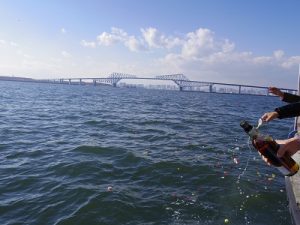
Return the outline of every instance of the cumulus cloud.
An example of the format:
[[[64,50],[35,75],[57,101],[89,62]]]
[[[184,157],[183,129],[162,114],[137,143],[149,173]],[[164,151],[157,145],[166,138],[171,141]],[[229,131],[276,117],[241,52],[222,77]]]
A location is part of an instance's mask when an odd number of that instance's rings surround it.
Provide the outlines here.
[[[219,39],[211,30],[204,28],[200,28],[192,32],[187,33],[182,41],[181,50],[179,53],[168,53],[165,57],[160,60],[162,64],[166,65],[175,66],[175,65],[182,71],[192,71],[188,68],[202,68],[224,74],[228,71],[232,71],[233,70],[228,68],[234,68],[241,73],[254,70],[252,68],[277,68],[288,69],[293,68],[300,63],[300,56],[286,57],[284,50],[276,50],[270,55],[256,56],[251,52],[240,52],[235,50],[235,43],[234,43],[227,39]],[[265,72],[261,73],[265,75]]]
[[[277,50],[269,55],[255,55],[254,53],[247,51],[236,51],[234,43],[226,39],[218,39],[212,31],[201,28],[193,32],[190,32],[186,35],[180,52],[172,52],[165,55],[166,56],[159,60],[164,67],[175,68],[179,71],[189,75],[190,79],[213,81],[217,82],[242,83],[257,85],[263,85],[268,86],[276,79],[280,86],[288,86],[291,81],[296,79],[297,73],[297,68],[300,62],[300,56],[295,56],[287,57],[283,50]]]
[[[279,60],[283,58],[285,53],[283,53],[285,52],[281,50],[278,50],[274,51],[273,56],[276,57],[274,58]]]
[[[152,27],[140,29],[141,34],[137,36],[133,35],[130,35],[122,29],[114,27],[112,27],[110,32],[103,32],[97,36],[97,41],[99,45],[104,46],[110,46],[121,43],[131,51],[145,51],[159,49],[164,49],[168,51],[172,51],[172,49],[181,49],[181,55],[186,58],[191,58],[203,56],[219,51],[227,53],[235,50],[235,44],[227,39],[223,40],[215,40],[215,35],[211,30],[204,28],[200,28],[196,31],[190,32],[182,36],[178,36],[166,35],[162,33],[157,29]],[[86,41],[82,41],[81,44],[86,47],[91,47]]]
[[[234,50],[235,46],[235,44],[231,42],[227,39],[226,38],[222,44],[222,51],[226,53],[228,52],[232,52]]]
[[[113,45],[113,44],[126,41],[128,38],[128,37],[127,33],[123,31],[124,30],[118,28],[112,27],[111,29],[111,33],[104,32],[99,35],[98,36],[97,38],[99,45],[103,45],[108,46]]]
[[[168,37],[167,37],[163,34],[162,34],[155,28],[149,27],[151,28],[141,29],[141,31],[142,35],[146,43],[148,44],[149,48],[165,48],[169,49],[181,44],[182,42],[183,41],[179,38],[170,36]]]
[[[144,51],[147,49],[144,43],[144,41],[139,38],[138,38],[133,35],[129,35],[123,30],[118,28],[112,27],[110,33],[106,32],[104,32],[97,36],[97,40],[99,45],[106,46],[110,46],[119,43],[121,43],[131,51],[137,52],[140,51]]]
[[[296,68],[300,62],[300,56],[288,56],[283,50],[278,49],[269,54],[261,55],[257,55],[250,51],[244,51],[236,50],[236,45],[232,40],[218,37],[215,32],[207,28],[201,28],[182,34],[165,34],[154,27],[140,28],[140,33],[133,35],[120,28],[112,27],[110,31],[105,31],[99,34],[94,41],[90,42],[85,41],[81,41],[81,46],[90,47],[104,46],[108,47],[117,44],[125,46],[130,52],[144,52],[159,53],[159,58],[152,58],[152,68],[158,70],[159,67],[161,71],[173,71],[187,74],[194,79],[201,79],[206,76],[207,80],[211,79],[235,82],[234,80],[247,75],[255,80],[261,80],[264,75],[272,71],[283,75],[289,73]],[[151,53],[146,56],[150,58]]]
[[[151,49],[160,48],[170,49],[174,47],[178,46],[182,44],[182,40],[180,38],[171,36],[166,36],[160,32],[155,28],[150,27],[150,28],[141,29],[141,35],[138,36],[130,35],[122,29],[114,27],[112,27],[110,32],[103,32],[97,36],[97,41],[99,45],[104,46],[111,46],[115,44],[121,43],[131,51],[139,52],[142,51],[147,51]]]
[[[291,68],[296,65],[299,65],[300,63],[300,56],[293,56],[286,59],[287,60],[282,60],[281,66],[284,68],[288,68],[287,69]]]
[[[182,49],[182,55],[185,57],[192,57],[190,58],[197,57],[195,58],[200,57],[208,54],[213,52],[215,47],[213,34],[210,30],[201,28],[193,32],[191,32],[187,34]]]
[[[62,34],[66,34],[67,32],[65,28],[61,28],[61,32]]]
[[[233,52],[235,48],[235,44],[227,39],[223,40],[221,39],[219,40],[215,38],[215,34],[211,30],[204,28],[199,28],[199,29],[193,32],[191,32],[187,33],[185,38],[183,42],[181,53],[182,57],[187,58],[191,58],[198,59],[203,57],[216,58],[222,58],[231,52]]]
[[[146,49],[146,48],[142,41],[138,40],[135,36],[131,36],[124,42],[126,43],[124,43],[127,48],[131,51],[137,52],[141,51],[145,51]]]
[[[154,28],[151,28],[151,27],[147,29],[141,29],[141,31],[146,42],[149,46],[150,47],[160,47],[161,43],[160,37],[158,33],[158,30]]]
[[[86,47],[95,48],[96,47],[96,43],[94,42],[89,42],[85,40],[83,40],[80,42],[82,46]]]

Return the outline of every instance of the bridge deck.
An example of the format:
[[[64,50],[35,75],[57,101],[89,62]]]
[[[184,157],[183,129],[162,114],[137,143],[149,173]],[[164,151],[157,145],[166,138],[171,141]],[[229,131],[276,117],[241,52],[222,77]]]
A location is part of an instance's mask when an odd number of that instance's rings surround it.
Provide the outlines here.
[[[186,90],[187,91],[198,91],[202,88],[207,88],[207,92],[223,93],[240,94],[269,95],[268,91],[268,87],[264,86],[249,85],[228,83],[201,81],[190,80],[186,77],[180,74],[159,76],[153,77],[139,77],[131,75],[126,75],[122,76],[120,74],[116,74],[116,76],[112,76],[106,77],[102,77],[72,78],[66,78],[51,80],[47,81],[52,83],[71,84],[108,84],[115,87],[120,80],[150,80],[169,81],[173,81],[178,87],[180,91]],[[281,88],[281,90],[291,93],[296,93],[296,90],[292,89]]]

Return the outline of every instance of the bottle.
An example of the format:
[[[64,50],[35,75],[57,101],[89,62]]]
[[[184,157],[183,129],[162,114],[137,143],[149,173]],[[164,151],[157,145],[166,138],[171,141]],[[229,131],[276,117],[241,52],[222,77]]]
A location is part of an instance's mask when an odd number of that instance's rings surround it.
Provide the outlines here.
[[[295,162],[293,158],[286,153],[283,157],[279,157],[277,156],[277,152],[280,146],[272,137],[268,135],[264,135],[258,132],[258,130],[247,122],[248,121],[243,121],[239,124],[250,137],[252,141],[252,145],[254,146],[256,150],[260,152],[260,154],[264,156],[270,164],[276,167],[286,176],[291,176],[297,173],[299,169],[299,165]]]

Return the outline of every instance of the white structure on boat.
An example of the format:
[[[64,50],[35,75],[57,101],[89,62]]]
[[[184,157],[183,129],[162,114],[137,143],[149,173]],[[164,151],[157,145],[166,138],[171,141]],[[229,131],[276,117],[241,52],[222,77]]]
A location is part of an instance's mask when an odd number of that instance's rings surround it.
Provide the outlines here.
[[[289,208],[293,221],[295,225],[300,225],[300,170],[298,173],[291,177],[285,177],[286,189],[287,195],[289,202]],[[300,132],[300,117],[296,117],[295,120],[294,129],[295,131],[299,130]],[[293,157],[296,162],[300,163],[300,151],[298,151]],[[298,84],[298,95],[300,95],[300,66],[299,64]]]

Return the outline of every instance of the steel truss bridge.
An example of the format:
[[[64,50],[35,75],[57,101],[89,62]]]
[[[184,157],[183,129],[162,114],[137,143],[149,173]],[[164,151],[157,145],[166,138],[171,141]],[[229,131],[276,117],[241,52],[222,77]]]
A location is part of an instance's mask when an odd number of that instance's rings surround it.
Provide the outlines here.
[[[207,92],[220,92],[220,91],[216,91],[216,87],[220,88],[225,91],[221,91],[223,93],[246,94],[253,94],[249,89],[256,89],[260,90],[256,93],[259,95],[268,95],[268,87],[248,85],[235,84],[225,83],[207,82],[199,81],[193,81],[189,79],[183,74],[178,74],[158,75],[151,77],[139,77],[135,75],[130,74],[118,73],[111,73],[108,77],[92,78],[68,78],[54,79],[48,80],[45,82],[64,84],[82,84],[105,85],[109,85],[115,87],[117,87],[118,82],[122,80],[154,80],[173,81],[178,87],[180,91],[188,90],[192,90],[199,89],[203,87],[207,87]],[[280,89],[288,92],[293,93],[297,90],[291,89]]]
[[[184,90],[185,88],[192,87],[196,87],[209,86],[213,84],[209,82],[192,81],[188,79],[185,75],[181,74],[159,75],[152,77],[139,77],[135,75],[120,73],[113,73],[108,76],[109,77],[101,78],[65,78],[61,79],[49,80],[51,82],[58,83],[79,84],[84,84],[86,80],[87,81],[91,82],[95,85],[100,84],[112,85],[110,86],[116,87],[118,82],[122,80],[128,79],[133,80],[131,79],[138,80],[156,80],[173,81],[179,88],[179,90]]]

